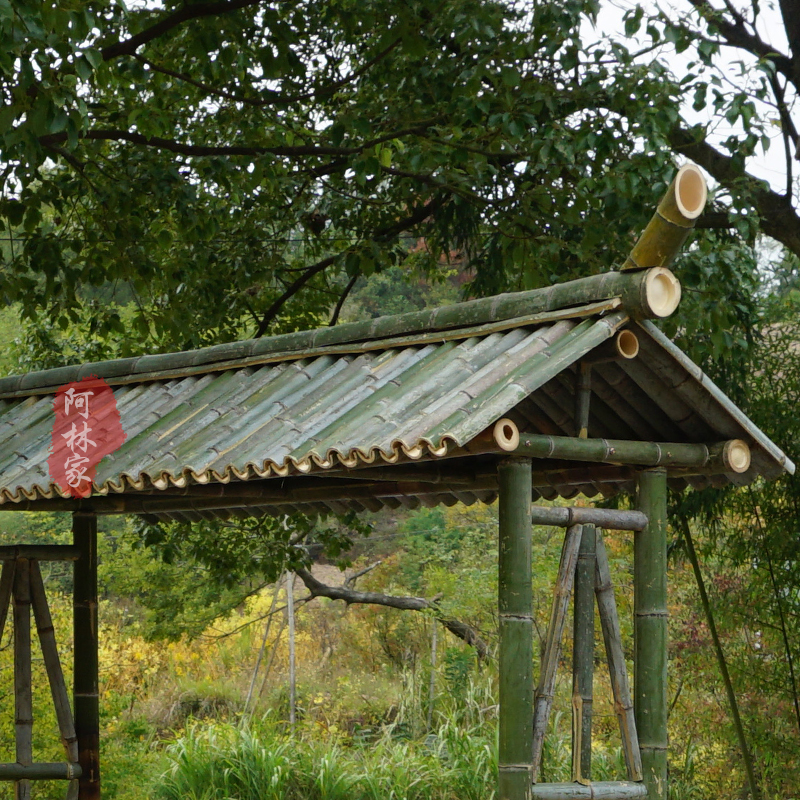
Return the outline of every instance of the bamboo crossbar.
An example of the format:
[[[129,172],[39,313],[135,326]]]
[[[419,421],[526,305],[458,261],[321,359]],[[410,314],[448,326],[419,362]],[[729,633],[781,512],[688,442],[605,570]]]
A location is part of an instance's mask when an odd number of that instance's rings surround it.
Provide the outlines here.
[[[532,509],[532,523],[536,525],[545,525],[569,528],[573,525],[595,525],[604,529],[642,531],[647,524],[647,516],[640,511],[631,510],[604,509],[585,507],[551,507],[534,505]]]
[[[637,798],[643,798],[647,796],[647,787],[642,783],[622,781],[614,781],[612,782],[594,782],[587,785],[576,783],[548,783],[534,784],[531,788],[531,796],[533,800],[633,800]]]
[[[80,556],[79,550],[69,545],[2,545],[0,549],[0,561],[14,561],[21,558],[28,559],[34,559],[38,561],[76,561]]]
[[[717,466],[723,471],[734,473],[745,473],[750,465],[750,448],[744,441],[735,439],[712,444],[690,443],[663,443],[627,440],[577,438],[525,433],[521,432],[518,446],[510,452],[517,455],[535,458],[546,458],[656,467],[660,466],[684,468]]]
[[[80,777],[82,773],[79,763],[59,762],[41,762],[28,765],[24,765],[17,763],[0,763],[0,781],[35,780],[72,780]]]

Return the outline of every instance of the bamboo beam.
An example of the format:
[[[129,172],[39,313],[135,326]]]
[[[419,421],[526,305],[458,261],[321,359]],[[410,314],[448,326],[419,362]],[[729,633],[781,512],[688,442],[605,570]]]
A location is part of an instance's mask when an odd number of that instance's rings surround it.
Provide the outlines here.
[[[680,168],[653,216],[623,265],[622,271],[633,270],[650,267],[667,267],[674,259],[704,208],[707,197],[707,192],[705,180],[699,168],[693,164],[686,164]]]
[[[38,563],[34,560],[30,562],[30,574],[31,600],[44,662],[48,677],[61,738],[68,761],[73,763],[78,761],[78,747],[73,718],[56,642],[52,620]]]
[[[13,597],[14,641],[15,734],[15,750],[17,761],[22,766],[32,766],[32,725],[31,639],[30,624],[30,565],[28,559],[21,559],[16,562]],[[31,788],[29,779],[18,779],[15,783],[15,800],[30,800]]]
[[[537,784],[532,787],[532,796],[534,800],[632,800],[646,797],[647,793],[646,788],[643,783],[616,781],[614,782],[594,782],[588,785],[583,785],[576,783],[555,783]]]
[[[81,767],[78,763],[40,762],[29,765],[24,765],[17,763],[8,763],[0,764],[0,781],[41,780],[73,780],[81,776]]]
[[[592,727],[595,601],[594,593],[595,573],[596,531],[594,525],[583,525],[575,576],[573,624],[573,702],[572,777],[574,781],[582,782],[591,778]]]
[[[532,458],[545,458],[647,466],[704,467],[718,466],[721,472],[744,473],[750,466],[750,448],[743,440],[730,440],[713,444],[681,443],[661,443],[642,441],[603,439],[587,439],[520,433],[520,443],[511,453]]]
[[[617,530],[642,530],[647,524],[647,517],[641,511],[631,510],[604,509],[587,507],[550,507],[537,505],[532,508],[532,523],[536,525],[548,525],[562,527],[570,527],[574,525],[595,525],[603,528]]]
[[[634,536],[634,711],[641,752],[644,782],[647,786],[649,800],[666,800],[668,794],[667,777],[667,662],[668,656],[666,552],[667,548],[666,470],[647,470],[639,474],[637,493],[637,505],[648,517],[648,526]]]
[[[582,525],[573,525],[566,530],[553,602],[544,653],[541,664],[539,681],[535,694],[532,753],[533,781],[537,780],[541,764],[542,748],[554,695],[556,676],[568,606],[574,582],[575,570],[582,534]]]
[[[100,800],[99,741],[99,696],[97,586],[97,521],[94,515],[76,513],[73,517],[73,543],[81,552],[81,558],[75,562],[73,606],[74,610],[74,669],[73,700],[75,712],[74,721],[79,753],[78,758],[82,771],[79,781],[78,800]]]
[[[80,554],[76,548],[68,545],[5,545],[0,547],[0,561],[14,561],[21,558],[49,561],[74,561],[78,559]],[[0,509],[5,510],[1,505]]]
[[[508,458],[498,464],[499,505],[498,607],[500,630],[499,655],[499,760],[498,800],[529,800],[531,779],[533,681],[532,666],[533,634],[532,621],[532,583],[530,520],[531,496],[531,465],[528,459]]]
[[[597,531],[596,546],[595,589],[614,701],[614,708],[618,719],[628,779],[634,781],[642,781],[642,764],[633,706],[629,686],[626,662],[622,644],[620,626],[606,550],[601,532]]]

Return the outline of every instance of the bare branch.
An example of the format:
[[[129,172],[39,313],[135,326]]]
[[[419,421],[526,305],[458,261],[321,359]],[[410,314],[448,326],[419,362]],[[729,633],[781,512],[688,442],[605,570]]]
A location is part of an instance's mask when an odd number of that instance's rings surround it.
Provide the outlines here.
[[[331,327],[336,325],[343,306],[346,299],[354,287],[357,281],[360,276],[360,272],[356,272],[352,277],[338,299],[330,320],[329,325]]]
[[[355,583],[359,578],[373,570],[382,564],[383,560],[379,560],[354,573],[347,578],[344,583],[343,586],[351,589],[355,587]]]
[[[335,600],[341,600],[348,604],[380,605],[397,609],[421,611],[429,609],[438,610],[436,601],[419,597],[387,595],[375,592],[363,592],[342,586],[330,586],[319,581],[306,569],[297,569],[296,573],[301,579],[310,593],[310,597],[325,597]],[[481,659],[485,658],[489,651],[487,644],[473,627],[461,621],[441,616],[437,614],[436,618],[443,626],[457,637],[474,647]]]
[[[102,48],[100,52],[104,60],[108,61],[126,55],[134,55],[139,47],[160,37],[171,30],[189,21],[203,17],[218,16],[258,4],[261,0],[229,0],[225,2],[188,4],[174,12],[165,16],[159,21],[133,36]]]

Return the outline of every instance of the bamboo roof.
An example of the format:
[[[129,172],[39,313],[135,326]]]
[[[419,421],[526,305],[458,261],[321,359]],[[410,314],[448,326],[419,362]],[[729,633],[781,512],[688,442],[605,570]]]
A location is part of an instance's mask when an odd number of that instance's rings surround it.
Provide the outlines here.
[[[495,496],[497,459],[503,455],[485,434],[500,419],[509,418],[524,432],[574,437],[577,366],[623,328],[636,332],[641,346],[637,358],[597,362],[593,367],[588,436],[642,441],[711,443],[736,438],[749,443],[753,460],[745,474],[726,473],[723,467],[670,475],[674,486],[746,482],[795,470],[792,462],[702,372],[651,323],[625,287],[640,277],[593,279],[591,292],[565,291],[566,284],[428,311],[178,353],[58,368],[0,380],[0,509],[92,509],[108,513],[138,513],[176,519],[309,511],[375,510],[387,506],[489,501]],[[99,464],[90,499],[70,499],[50,478],[48,469],[56,388],[91,375],[101,377],[113,387],[126,442]],[[632,487],[632,466],[535,459],[534,488],[544,497],[607,494]]]

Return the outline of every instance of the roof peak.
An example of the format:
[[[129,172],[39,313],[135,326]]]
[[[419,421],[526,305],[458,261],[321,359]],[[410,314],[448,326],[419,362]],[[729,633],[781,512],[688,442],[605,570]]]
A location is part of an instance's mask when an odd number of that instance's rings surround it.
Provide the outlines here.
[[[527,291],[503,294],[445,306],[327,327],[217,345],[189,351],[150,355],[60,367],[0,379],[0,399],[44,393],[65,384],[91,376],[100,377],[112,384],[161,379],[310,356],[330,352],[341,354],[401,344],[422,343],[435,334],[438,338],[465,338],[473,334],[491,332],[487,327],[502,330],[527,324],[539,324],[561,318],[601,314],[622,307],[633,318],[665,317],[673,312],[680,298],[680,284],[667,268],[653,268],[636,272],[610,272]]]

